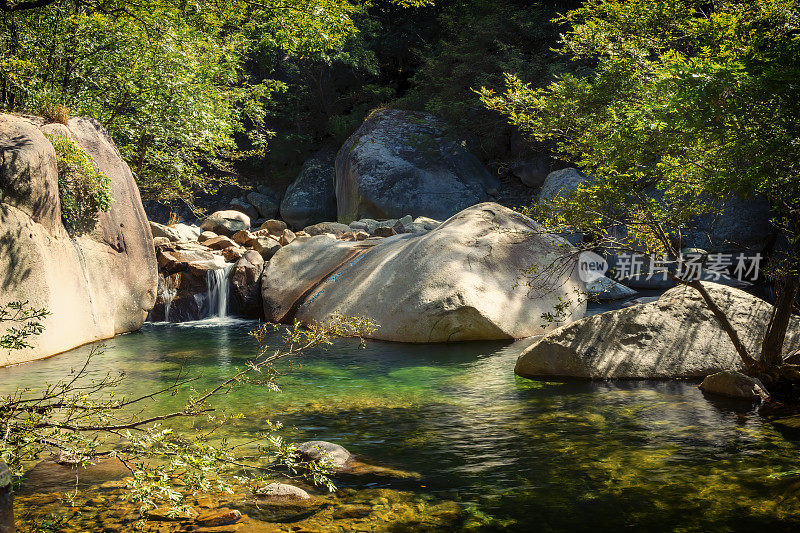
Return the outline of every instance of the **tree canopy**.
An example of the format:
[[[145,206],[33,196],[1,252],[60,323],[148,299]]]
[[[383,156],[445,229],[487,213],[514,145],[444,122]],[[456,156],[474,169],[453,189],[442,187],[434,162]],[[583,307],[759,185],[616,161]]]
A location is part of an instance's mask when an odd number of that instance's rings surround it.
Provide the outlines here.
[[[779,295],[775,313],[762,348],[762,359],[768,366],[779,364],[785,329],[798,288],[798,239],[800,227],[800,98],[800,5],[794,0],[722,0],[711,3],[697,0],[587,0],[582,6],[558,18],[568,29],[562,38],[560,52],[587,65],[586,70],[564,75],[545,87],[535,88],[510,74],[502,95],[485,88],[480,91],[484,105],[499,111],[535,139],[555,141],[560,157],[574,162],[596,179],[537,214],[550,227],[589,232],[596,240],[619,244],[619,226],[625,227],[625,239],[652,253],[679,256],[682,232],[696,224],[698,215],[714,211],[734,193],[746,198],[766,198],[774,208],[775,220],[787,242],[785,254],[772,264]],[[754,366],[751,356],[739,350],[744,360]],[[736,333],[726,328],[736,344]],[[727,320],[718,315],[724,328]],[[702,291],[699,281],[692,285]]]

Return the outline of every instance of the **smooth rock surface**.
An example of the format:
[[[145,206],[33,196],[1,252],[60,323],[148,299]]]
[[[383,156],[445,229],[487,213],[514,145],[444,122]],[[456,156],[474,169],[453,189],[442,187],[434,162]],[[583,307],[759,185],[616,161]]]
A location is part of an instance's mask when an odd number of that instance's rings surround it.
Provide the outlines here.
[[[736,371],[724,371],[707,376],[698,387],[706,393],[752,401],[764,401],[769,399],[769,394],[763,384],[759,379],[741,373]]]
[[[739,355],[698,292],[682,285],[668,291],[656,301],[588,317],[550,332],[526,349],[518,359],[515,370],[518,375],[531,378],[561,377],[591,379],[649,379],[702,378],[718,372],[744,368]],[[715,301],[726,314],[751,354],[757,355],[772,309],[770,304],[741,290],[713,283],[703,283]],[[800,318],[792,317],[785,347],[795,346],[800,340]]]
[[[343,447],[337,444],[326,441],[318,440],[314,440],[298,444],[297,448],[301,456],[307,460],[318,461],[324,461],[338,469],[345,467],[352,457],[351,453]]]
[[[769,203],[758,199],[743,199],[735,196],[725,200],[720,213],[699,217],[696,221],[696,229],[685,236],[685,246],[699,248],[713,252],[724,253],[747,253],[752,254],[765,251],[766,247],[777,237],[778,230],[770,221],[774,216]]]
[[[219,235],[230,236],[234,235],[238,231],[250,229],[250,217],[240,211],[230,210],[218,211],[213,213],[201,224],[201,228],[205,231],[211,231]]]
[[[335,165],[336,176],[335,180],[338,220],[346,223],[366,217],[377,218],[396,218],[407,214],[444,219],[472,205],[488,200],[487,190],[500,188],[498,179],[487,171],[477,158],[464,147],[462,140],[448,132],[448,126],[431,115],[399,110],[384,109],[374,112],[344,144],[337,154]]]
[[[552,172],[548,174],[539,192],[538,200],[540,204],[549,202],[557,198],[564,197],[576,190],[583,184],[592,179],[574,168],[567,168]]]
[[[142,205],[138,189],[130,170],[107,132],[96,120],[78,117],[70,119],[68,125],[46,124],[39,118],[0,114],[0,276],[0,304],[16,301],[27,301],[31,307],[48,309],[51,315],[44,320],[44,332],[32,340],[35,347],[0,353],[0,366],[42,358],[91,342],[112,337],[116,334],[139,329],[156,300],[157,268],[151,230]],[[113,201],[108,212],[100,213],[92,230],[74,237],[69,235],[62,224],[55,150],[42,132],[68,136],[80,145],[111,181]],[[0,328],[1,336],[9,325],[3,324]]]
[[[586,284],[587,292],[592,296],[599,300],[619,300],[632,297],[636,295],[636,291],[610,278],[603,276]]]
[[[303,228],[303,231],[312,236],[321,235],[326,233],[330,233],[339,236],[351,230],[348,225],[335,222],[322,222]]]
[[[380,326],[372,338],[404,342],[437,342],[518,338],[539,334],[557,326],[542,319],[542,313],[553,311],[560,298],[569,299],[586,290],[575,269],[569,277],[557,276],[533,287],[525,286],[522,269],[551,263],[555,254],[562,255],[565,242],[557,237],[538,234],[538,226],[530,219],[498,204],[484,203],[465,210],[445,222],[435,230],[423,235],[406,234],[382,239],[348,242],[323,235],[296,242],[278,251],[264,270],[262,288],[265,316],[269,321],[290,322],[296,319],[306,323],[326,320],[333,314],[367,317]],[[577,303],[565,313],[567,320],[583,317],[586,303]]]
[[[265,261],[259,252],[248,249],[236,263],[230,275],[230,280],[232,291],[232,297],[235,309],[241,314],[250,317],[261,317],[260,280]]]
[[[280,213],[282,218],[294,228],[301,228],[322,222],[336,219],[337,215],[334,162],[336,153],[324,151],[315,155],[305,162],[294,182],[288,187],[280,205]]]
[[[304,490],[291,485],[280,483],[271,483],[255,491],[258,496],[274,499],[287,500],[307,500],[312,497]]]
[[[248,202],[255,207],[262,218],[273,219],[278,212],[279,207],[273,198],[258,192],[252,192],[247,195]]]

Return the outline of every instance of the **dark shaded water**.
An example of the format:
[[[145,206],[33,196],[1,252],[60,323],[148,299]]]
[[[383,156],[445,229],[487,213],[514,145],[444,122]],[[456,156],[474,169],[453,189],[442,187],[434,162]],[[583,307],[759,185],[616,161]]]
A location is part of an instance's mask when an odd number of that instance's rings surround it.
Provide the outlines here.
[[[318,350],[289,364],[281,364],[280,393],[246,386],[225,397],[223,402],[247,415],[247,422],[237,425],[232,440],[243,439],[264,429],[267,418],[285,423],[285,435],[293,440],[322,439],[339,443],[368,460],[421,473],[423,477],[414,489],[461,502],[488,516],[486,523],[498,528],[507,527],[549,531],[626,529],[744,531],[755,527],[793,531],[800,527],[800,477],[779,475],[800,468],[797,445],[745,403],[709,400],[691,382],[540,383],[513,376],[513,365],[525,342],[440,345],[404,345],[370,341],[362,351],[352,341],[341,341],[324,351]],[[147,324],[142,331],[114,338],[91,366],[95,377],[122,370],[129,376],[122,386],[125,394],[149,392],[174,380],[181,372],[201,376],[200,388],[227,376],[256,351],[256,343],[247,333],[256,323],[232,320],[188,325]],[[51,359],[0,370],[0,389],[39,385],[56,379],[84,361],[88,346]],[[181,405],[182,397],[171,397],[151,408],[164,411]]]

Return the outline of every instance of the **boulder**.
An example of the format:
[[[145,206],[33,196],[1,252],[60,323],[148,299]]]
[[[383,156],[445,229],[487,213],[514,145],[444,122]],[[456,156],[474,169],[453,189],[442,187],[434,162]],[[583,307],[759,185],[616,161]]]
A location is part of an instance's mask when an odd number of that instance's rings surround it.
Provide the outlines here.
[[[250,218],[245,214],[239,211],[231,210],[219,211],[213,213],[202,223],[201,228],[206,231],[211,231],[217,233],[218,235],[231,236],[237,232],[243,230],[250,230]]]
[[[538,188],[543,185],[548,175],[549,168],[548,159],[543,157],[527,160],[515,162],[511,167],[511,173],[521,181],[525,185],[532,188]]]
[[[223,250],[229,247],[236,247],[237,245],[233,240],[225,236],[220,236],[204,241],[203,244],[209,248],[213,250]]]
[[[13,301],[27,301],[32,308],[46,308],[52,314],[43,320],[44,332],[31,340],[35,347],[0,353],[0,366],[43,358],[81,345],[139,329],[155,302],[158,279],[152,233],[132,174],[113,141],[101,124],[93,119],[78,117],[70,119],[67,125],[45,124],[43,119],[0,114],[0,266],[0,305]],[[68,136],[79,145],[110,180],[113,202],[107,212],[99,213],[90,230],[73,236],[68,233],[61,220],[56,152],[42,132]],[[4,334],[9,323],[0,324],[0,336]]]
[[[543,204],[549,202],[557,198],[564,197],[576,190],[585,183],[592,179],[574,168],[565,168],[548,174],[540,190],[538,198],[538,203]]]
[[[199,235],[198,240],[198,242],[203,243],[208,240],[218,237],[219,236],[215,233],[211,231],[204,231]]]
[[[575,269],[568,275],[557,274],[531,287],[523,284],[522,269],[551,264],[556,256],[563,257],[564,241],[554,236],[542,235],[537,224],[527,217],[494,203],[484,203],[462,211],[431,232],[420,235],[411,234],[354,242],[342,241],[323,235],[296,242],[278,251],[264,270],[262,285],[265,316],[269,320],[287,323],[297,319],[305,323],[327,320],[334,313],[368,318],[380,326],[371,336],[380,339],[404,342],[441,342],[467,340],[519,338],[538,334],[557,325],[542,319],[542,313],[553,312],[560,299],[569,299],[585,289]],[[565,320],[580,318],[585,311],[585,303],[577,303],[565,311]]]
[[[323,461],[338,469],[345,467],[352,459],[352,455],[348,450],[341,446],[327,441],[316,440],[301,443],[296,446],[299,453],[302,458],[309,461]]]
[[[207,296],[209,291],[208,282],[210,272],[234,266],[226,263],[223,257],[215,254],[203,245],[196,243],[174,243],[160,249],[157,254],[159,267],[158,299],[148,318],[153,321],[181,322],[200,319],[208,316],[210,311]]]
[[[284,500],[308,500],[311,496],[304,490],[291,485],[279,483],[271,483],[255,491],[257,496],[273,499]]]
[[[399,217],[408,214],[444,219],[472,205],[488,200],[487,190],[499,188],[499,181],[483,167],[479,160],[465,148],[463,140],[450,133],[451,128],[431,115],[399,110],[384,109],[373,113],[344,144],[339,151],[335,163],[335,182],[338,220],[347,223],[364,217],[379,218]]]
[[[428,217],[416,217],[413,222],[416,224],[421,224],[425,229],[429,231],[435,229],[442,224],[440,221],[432,219]]]
[[[163,237],[155,237],[154,236],[153,241],[154,246],[165,245],[163,244],[168,244],[171,242],[169,238]]]
[[[349,231],[350,231],[350,226],[335,222],[322,222],[314,225],[305,227],[302,231],[312,236],[325,234],[326,233],[330,233],[339,236]]]
[[[245,316],[259,318],[261,313],[260,280],[265,261],[259,252],[250,250],[245,252],[235,265],[230,275],[230,279],[232,290],[232,296],[235,309],[241,314]]]
[[[258,192],[252,192],[247,195],[247,201],[255,207],[261,217],[271,219],[275,217],[278,211],[279,207],[272,197]]]
[[[282,218],[295,228],[300,228],[336,218],[337,212],[335,186],[334,165],[335,153],[323,151],[317,154],[305,162],[297,178],[287,189],[280,206],[280,213]]]
[[[685,246],[698,248],[719,253],[737,253],[744,252],[752,254],[766,251],[766,247],[775,240],[778,230],[771,222],[774,214],[769,203],[758,199],[745,199],[733,196],[725,200],[719,214],[699,217],[695,222],[695,228],[684,237]]]
[[[226,262],[231,263],[235,263],[244,256],[245,250],[241,247],[236,246],[232,247],[227,247],[222,250],[222,255]]]
[[[253,234],[246,230],[240,230],[234,234],[232,238],[235,243],[242,245],[246,244],[250,240],[254,238]]]
[[[385,227],[377,227],[374,232],[374,235],[378,237],[390,237],[397,234],[396,230],[392,227]]]
[[[283,221],[274,219],[269,219],[262,224],[260,228],[261,230],[265,230],[272,234],[278,235],[282,234],[284,230],[288,228],[287,224]]]
[[[559,328],[541,338],[524,351],[517,361],[515,372],[523,377],[548,379],[554,377],[593,379],[650,379],[701,378],[719,372],[744,368],[739,355],[698,292],[692,288],[680,286],[666,292],[656,301],[591,316]],[[741,290],[714,283],[703,282],[717,304],[726,314],[750,353],[756,357],[772,311],[770,304]],[[792,317],[785,345],[794,347],[800,340],[800,318]]]
[[[269,237],[257,237],[247,243],[247,245],[260,254],[265,261],[270,260],[275,253],[282,247],[276,240]]]
[[[159,224],[150,220],[149,223],[153,236],[166,238],[171,242],[183,242],[196,241],[200,235],[200,228],[180,223],[170,226]]]
[[[620,300],[632,297],[636,295],[636,291],[608,277],[603,276],[585,284],[589,295],[594,297],[599,300]]]
[[[252,205],[244,198],[233,198],[230,203],[230,207],[234,210],[239,211],[243,213],[249,217],[251,221],[259,217],[259,213],[256,207]]]
[[[293,242],[296,237],[295,233],[288,229],[285,229],[279,239],[279,243],[283,246],[285,246]]]
[[[734,371],[729,370],[716,373],[705,377],[699,388],[705,393],[758,402],[768,400],[770,396],[763,384],[759,379]]]

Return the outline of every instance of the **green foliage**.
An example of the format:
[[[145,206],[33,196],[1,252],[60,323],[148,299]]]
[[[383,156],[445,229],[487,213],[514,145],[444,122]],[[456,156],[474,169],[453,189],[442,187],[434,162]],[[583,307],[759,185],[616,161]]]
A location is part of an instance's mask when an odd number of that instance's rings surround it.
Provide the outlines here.
[[[796,157],[800,146],[800,104],[797,81],[800,77],[800,5],[794,0],[721,0],[713,3],[697,0],[587,0],[583,6],[557,19],[570,27],[562,39],[562,54],[596,65],[589,75],[566,74],[545,88],[536,88],[509,74],[505,93],[498,95],[485,87],[480,93],[484,105],[500,112],[534,139],[554,141],[560,154],[596,177],[593,182],[535,212],[547,231],[585,231],[601,246],[668,256],[674,262],[682,245],[682,232],[695,226],[697,215],[707,213],[733,193],[746,197],[764,197],[775,207],[776,221],[790,242],[790,251],[778,260],[779,297],[762,345],[760,363],[749,354],[731,325],[699,281],[673,279],[698,289],[751,372],[772,371],[782,362],[781,349],[800,278],[800,160]]]
[[[41,321],[49,315],[48,310],[31,308],[27,302],[14,301],[0,307],[0,326],[4,323],[6,327],[0,336],[0,348],[7,350],[16,350],[33,347],[27,340],[43,332],[44,326]]]
[[[505,93],[498,95],[486,88],[480,92],[485,105],[506,115],[511,122],[538,140],[554,140],[562,157],[572,160],[600,179],[557,206],[558,219],[565,224],[602,232],[612,220],[621,221],[657,254],[668,248],[665,234],[691,225],[695,215],[710,210],[710,202],[733,192],[746,196],[764,195],[789,218],[797,211],[800,164],[796,156],[799,143],[797,117],[800,112],[796,81],[800,75],[800,8],[795,1],[777,0],[703,2],[692,0],[637,0],[632,2],[591,0],[558,20],[570,26],[562,41],[562,54],[596,64],[593,74],[582,76],[567,74],[540,90],[509,74]]]
[[[109,211],[113,201],[110,178],[98,168],[90,156],[76,143],[67,137],[56,134],[45,134],[55,149],[58,162],[58,181],[62,220],[65,226],[71,234],[88,232],[94,227],[98,213]]]
[[[427,111],[443,118],[450,123],[477,136],[484,156],[491,157],[508,156],[510,131],[502,118],[481,108],[475,98],[473,88],[502,86],[504,73],[511,72],[525,79],[543,82],[548,81],[557,73],[565,71],[568,66],[551,49],[557,38],[557,26],[550,22],[559,7],[541,3],[520,4],[496,0],[459,0],[445,5],[439,17],[440,37],[424,54],[421,65],[410,81],[415,87],[395,103],[399,106]]]
[[[287,0],[266,4],[241,0],[222,2],[207,0],[188,3],[177,0],[149,0],[133,3],[116,0],[56,0],[35,9],[0,14],[0,107],[42,113],[54,105],[69,107],[74,114],[93,116],[106,126],[135,175],[146,197],[189,198],[195,190],[214,191],[217,185],[231,181],[232,163],[241,157],[263,152],[272,133],[267,124],[269,101],[286,87],[279,81],[248,75],[243,66],[262,54],[278,64],[285,57],[326,57],[356,31],[351,17],[361,9],[361,3],[344,0]],[[244,150],[240,151],[233,138],[240,133]]]

